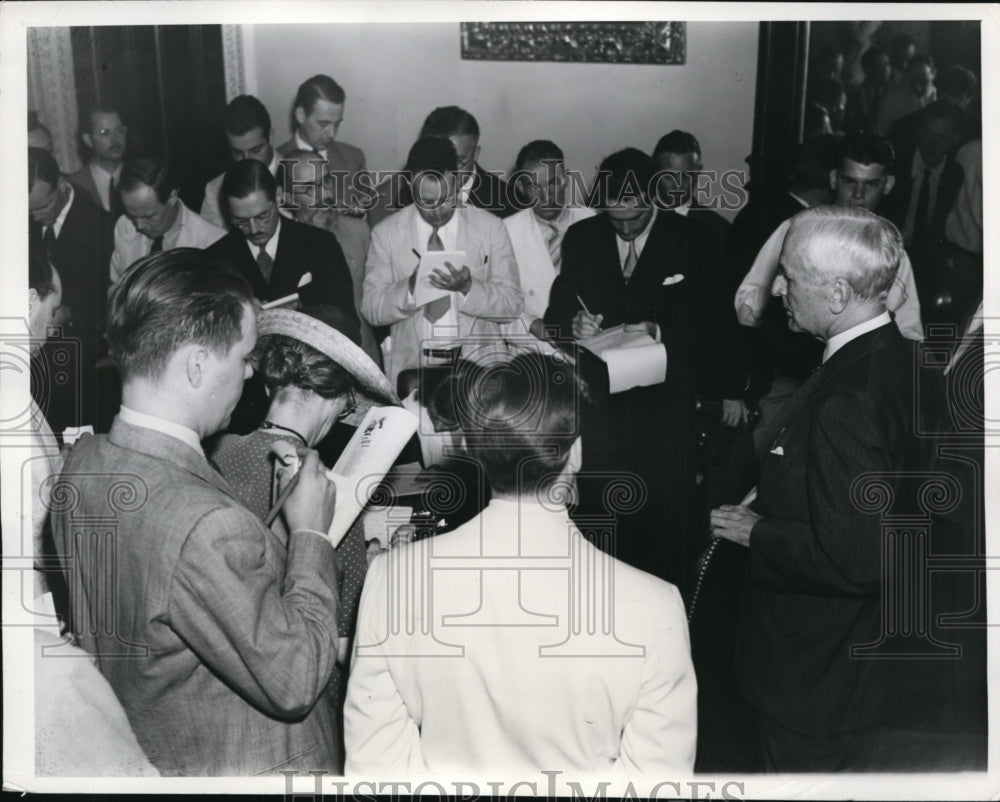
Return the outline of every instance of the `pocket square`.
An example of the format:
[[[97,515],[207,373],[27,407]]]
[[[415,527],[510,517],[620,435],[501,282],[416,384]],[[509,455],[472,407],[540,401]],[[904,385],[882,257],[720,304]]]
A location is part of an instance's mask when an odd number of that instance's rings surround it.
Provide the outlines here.
[[[313,278],[311,272],[306,272],[308,273],[303,274],[298,283],[296,288],[300,288],[307,285],[311,283]]]
[[[779,445],[772,449],[769,453],[779,456],[783,456],[784,454],[783,447]]]
[[[684,280],[685,276],[679,273],[668,277],[663,280],[662,286],[667,286],[671,285],[676,284]]]

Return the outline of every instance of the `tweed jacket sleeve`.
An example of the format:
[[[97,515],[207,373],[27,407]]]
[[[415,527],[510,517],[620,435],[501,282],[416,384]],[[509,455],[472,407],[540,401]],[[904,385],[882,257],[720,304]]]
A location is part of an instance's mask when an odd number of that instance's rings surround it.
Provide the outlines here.
[[[275,550],[264,540],[274,536],[248,512],[228,508],[211,510],[198,520],[183,546],[171,583],[169,607],[170,625],[208,667],[227,680],[234,690],[260,709],[280,718],[299,718],[311,709],[331,676],[337,653],[337,570],[334,550],[328,541],[310,532],[291,533],[284,575],[280,575],[277,563],[271,558]]]

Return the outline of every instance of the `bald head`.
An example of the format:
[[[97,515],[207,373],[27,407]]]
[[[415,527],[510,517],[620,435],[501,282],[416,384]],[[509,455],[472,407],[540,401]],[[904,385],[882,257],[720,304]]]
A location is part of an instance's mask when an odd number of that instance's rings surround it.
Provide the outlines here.
[[[885,300],[896,278],[903,250],[901,235],[892,223],[864,209],[851,207],[819,206],[804,211],[793,218],[782,248],[779,273],[772,292],[782,298],[793,329],[806,331],[824,339],[885,312]]]

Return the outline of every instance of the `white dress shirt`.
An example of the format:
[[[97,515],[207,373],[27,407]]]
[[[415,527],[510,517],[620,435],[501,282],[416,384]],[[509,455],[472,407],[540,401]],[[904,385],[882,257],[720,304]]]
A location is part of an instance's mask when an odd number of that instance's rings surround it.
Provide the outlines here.
[[[113,173],[109,173],[102,167],[94,161],[91,161],[88,166],[101,202],[101,204],[105,211],[111,211],[110,184],[112,180],[117,183],[120,179],[122,167],[121,163]]]
[[[175,438],[194,449],[199,455],[205,456],[197,432],[181,424],[134,410],[122,405],[117,416],[124,422],[134,426],[150,429]]]
[[[641,258],[641,254],[649,237],[652,228],[657,218],[658,212],[658,208],[654,206],[652,214],[645,229],[632,241],[635,245],[635,250],[637,261]],[[624,269],[630,246],[630,241],[625,240],[616,234],[616,240],[621,268]]]
[[[831,337],[827,342],[822,359],[823,364],[827,361],[839,350],[849,342],[875,329],[892,322],[892,319],[888,312],[884,312],[876,317],[850,328]]]
[[[318,153],[323,159],[327,159],[328,157],[326,149],[318,149],[308,143],[303,139],[301,137],[297,130],[294,139],[296,146],[299,150]]]
[[[52,226],[55,238],[58,238],[66,218],[72,205],[75,195],[75,191],[69,181],[64,182],[68,192],[68,198],[62,209],[56,219],[52,224]],[[44,226],[42,230],[44,235],[49,226]]]

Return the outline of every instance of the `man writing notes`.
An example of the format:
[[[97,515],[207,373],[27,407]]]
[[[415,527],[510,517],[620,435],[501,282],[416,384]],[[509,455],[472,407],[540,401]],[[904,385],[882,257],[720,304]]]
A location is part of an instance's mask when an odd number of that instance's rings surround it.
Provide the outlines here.
[[[254,301],[249,285],[228,266],[189,248],[148,256],[124,277],[112,293],[108,343],[124,380],[122,406],[109,434],[82,439],[68,457],[61,479],[74,503],[53,511],[54,534],[72,590],[71,605],[76,634],[120,699],[141,747],[162,775],[232,775],[338,769],[335,719],[323,696],[337,656],[337,562],[327,530],[333,517],[335,493],[315,452],[303,448],[299,479],[283,510],[289,536],[279,539],[254,516],[205,457],[200,441],[225,427],[251,369],[250,356],[256,341]],[[91,541],[85,521],[111,517],[115,522],[106,539]]]
[[[453,144],[444,137],[430,137],[419,140],[410,150],[406,168],[412,187],[414,203],[390,216],[374,228],[366,266],[361,313],[373,326],[391,325],[391,348],[385,368],[392,383],[403,369],[435,364],[454,364],[459,357],[475,360],[500,340],[500,324],[522,313],[523,303],[513,251],[502,221],[481,209],[458,205],[456,180],[457,156]],[[462,264],[446,263],[429,276],[430,286],[447,294],[418,306],[414,294],[422,254],[435,251],[463,252]]]
[[[787,402],[761,455],[759,493],[752,506],[724,506],[711,513],[713,534],[749,548],[749,574],[737,653],[737,670],[742,690],[758,714],[758,735],[763,768],[770,771],[909,770],[933,766],[942,743],[931,740],[942,700],[950,697],[955,665],[948,660],[906,659],[879,645],[893,628],[890,582],[897,578],[912,593],[925,592],[917,574],[893,561],[883,517],[929,514],[920,479],[936,472],[936,440],[918,433],[947,431],[938,419],[945,407],[940,378],[918,373],[913,348],[890,318],[885,304],[903,254],[902,239],[893,224],[861,208],[820,206],[795,215],[783,244],[773,292],[782,299],[790,326],[826,341],[822,365]],[[927,611],[908,595],[897,600],[920,616]],[[935,594],[935,612],[949,610]]]
[[[454,531],[390,550],[373,561],[363,591],[345,714],[346,771],[356,776],[485,775],[494,770],[546,787],[542,772],[622,781],[640,774],[654,781],[692,771],[696,730],[696,683],[691,663],[683,604],[675,587],[613,559],[587,542],[569,519],[563,491],[579,466],[578,410],[581,390],[567,361],[530,352],[472,373],[456,405],[466,449],[477,461],[493,496],[483,513]],[[606,625],[596,633],[581,622],[596,608]]]

